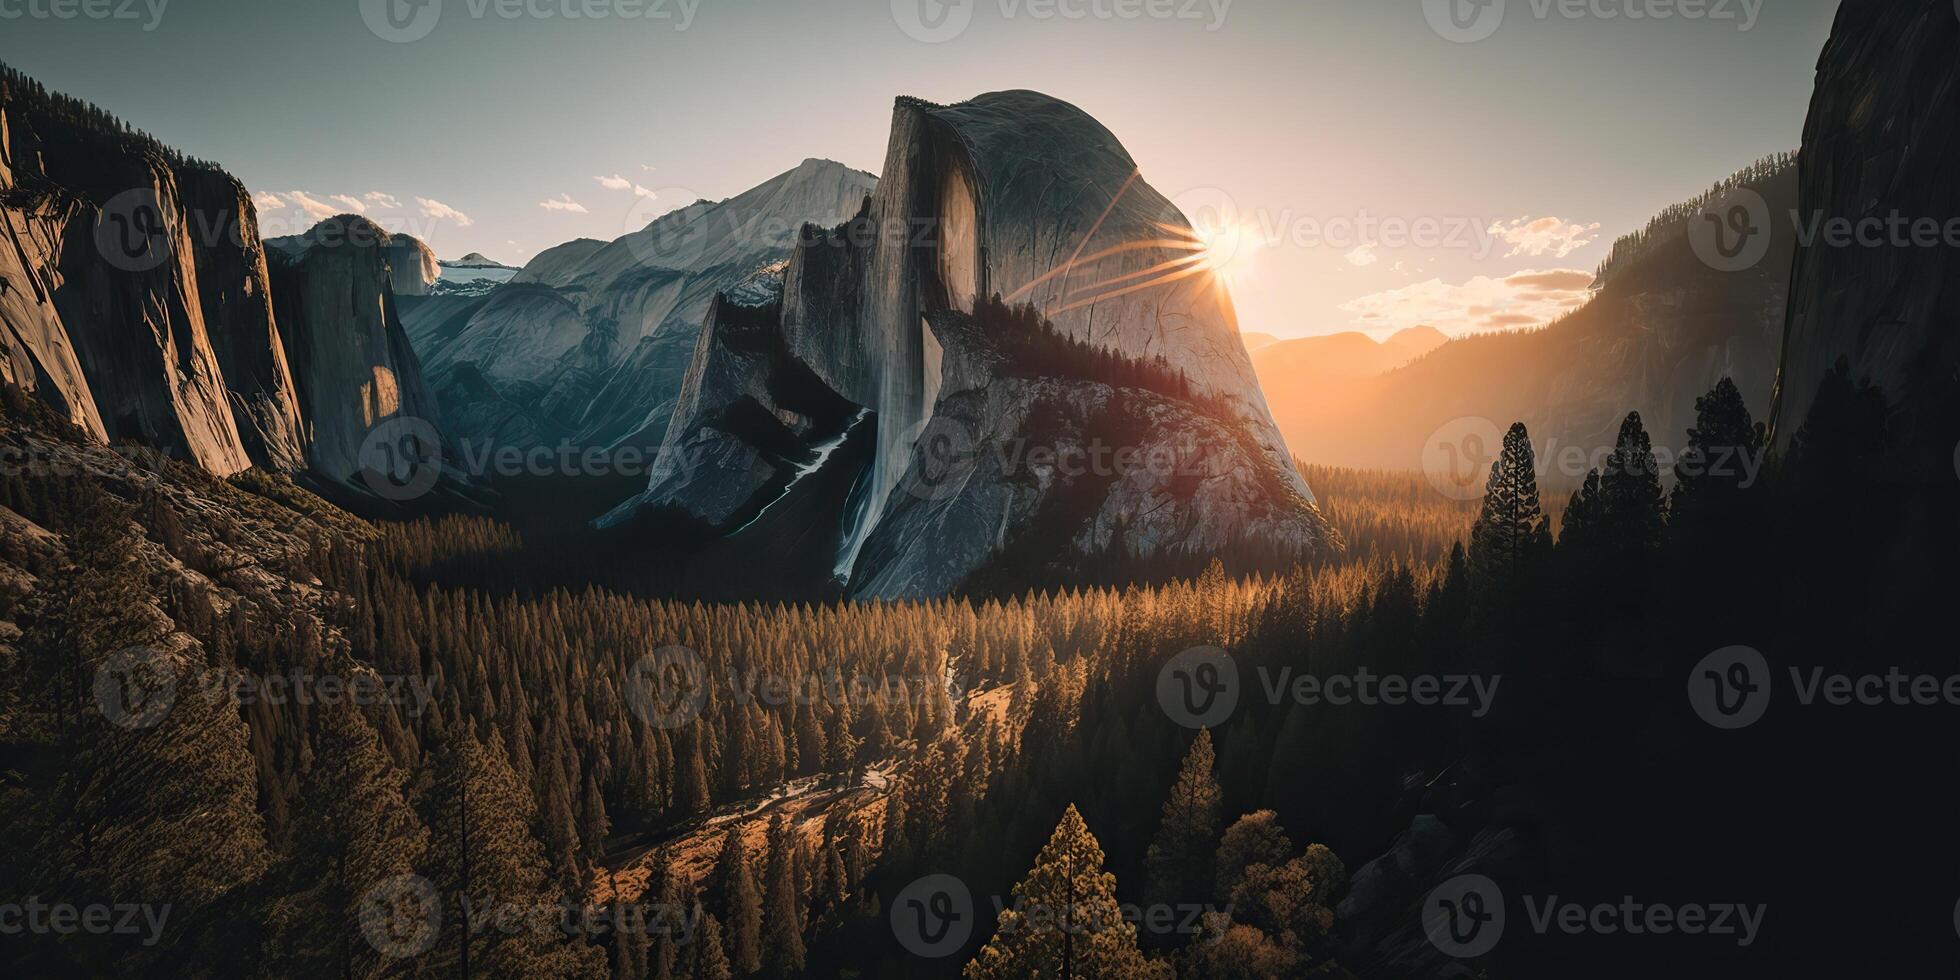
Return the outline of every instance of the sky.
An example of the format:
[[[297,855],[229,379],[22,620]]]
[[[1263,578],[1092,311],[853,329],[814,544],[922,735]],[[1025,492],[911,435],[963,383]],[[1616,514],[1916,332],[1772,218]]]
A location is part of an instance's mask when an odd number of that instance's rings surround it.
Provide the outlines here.
[[[0,59],[59,90],[94,101],[185,152],[221,163],[258,195],[267,235],[301,231],[325,213],[360,209],[386,226],[425,238],[444,259],[476,251],[512,265],[574,237],[613,239],[694,198],[725,199],[816,156],[879,172],[895,95],[952,103],[995,89],[1032,88],[1079,105],[1119,136],[1150,182],[1217,237],[1243,330],[1285,337],[1432,324],[1452,334],[1535,326],[1584,301],[1590,274],[1616,237],[1763,155],[1797,148],[1817,63],[1836,0],[104,0],[0,0]]]

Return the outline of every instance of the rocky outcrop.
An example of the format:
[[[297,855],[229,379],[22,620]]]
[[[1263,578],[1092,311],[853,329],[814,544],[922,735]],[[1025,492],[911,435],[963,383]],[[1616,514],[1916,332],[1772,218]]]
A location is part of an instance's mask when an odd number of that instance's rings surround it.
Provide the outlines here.
[[[195,248],[202,311],[229,396],[240,439],[253,462],[278,471],[295,471],[305,468],[307,439],[296,388],[287,361],[285,344],[273,311],[270,275],[250,195],[239,181],[219,171],[205,170],[186,174],[182,190],[194,213],[219,232]]]
[[[1334,543],[1267,413],[1225,292],[1202,265],[1188,221],[1137,175],[1137,167],[1106,129],[1072,106],[1032,92],[1005,92],[949,107],[899,99],[883,175],[861,212],[835,229],[808,228],[784,271],[779,311],[763,335],[782,350],[773,360],[734,358],[717,319],[707,322],[661,454],[693,475],[655,480],[642,503],[722,525],[787,469],[760,440],[784,435],[720,422],[730,406],[747,401],[770,408],[756,391],[782,382],[785,363],[869,415],[877,442],[837,541],[837,575],[859,596],[942,595],[1015,548],[1034,527],[1054,554],[1212,552],[1248,538],[1302,551]],[[1030,445],[1066,454],[1100,447],[1169,461],[1081,480],[1003,459],[1005,447]],[[1128,373],[1129,384],[1106,383],[1096,372]],[[988,300],[1009,293],[1024,312]]]
[[[471,403],[485,410],[455,417],[456,437],[473,440],[525,431],[546,442],[568,439],[593,448],[627,444],[649,449],[660,446],[705,318],[715,297],[764,266],[787,259],[804,222],[834,223],[856,212],[876,181],[871,176],[829,161],[812,160],[728,201],[642,203],[642,208],[670,208],[641,229],[611,242],[578,240],[540,253],[506,285],[496,289],[460,328],[440,336],[415,333],[444,405]],[[496,394],[486,400],[482,384]]]
[[[386,252],[388,257],[393,291],[398,295],[415,296],[426,296],[440,277],[441,268],[434,252],[424,243],[415,237],[404,234],[392,234]]]
[[[251,465],[207,327],[198,248],[222,246],[222,216],[194,210],[195,195],[184,192],[214,168],[170,153],[152,141],[127,132],[87,105],[48,94],[11,72],[0,77],[0,112],[6,116],[7,186],[0,204],[6,238],[0,313],[4,313],[9,378],[32,388],[93,434],[151,444],[220,475],[234,473]]]
[[[1960,186],[1953,178],[1960,154],[1960,18],[1949,0],[1845,0],[1820,61],[1800,158],[1801,212],[1808,220],[1850,229],[1868,221],[1934,222],[1942,231],[1916,242],[1909,223],[1904,234],[1881,230],[1878,242],[1835,243],[1823,236],[1799,249],[1794,266],[1774,425],[1775,442],[1786,446],[1801,426],[1822,379],[1840,358],[1849,360],[1853,379],[1868,379],[1882,388],[1912,429],[1929,424],[1919,418],[1949,397],[1960,374],[1960,259],[1950,232],[1960,218]]]
[[[328,219],[304,235],[268,241],[278,318],[283,328],[302,409],[311,429],[310,463],[315,471],[333,480],[347,481],[362,470],[362,443],[377,424],[394,417],[419,418],[440,429],[439,413],[397,313],[391,282],[390,234],[360,216],[343,215]]]

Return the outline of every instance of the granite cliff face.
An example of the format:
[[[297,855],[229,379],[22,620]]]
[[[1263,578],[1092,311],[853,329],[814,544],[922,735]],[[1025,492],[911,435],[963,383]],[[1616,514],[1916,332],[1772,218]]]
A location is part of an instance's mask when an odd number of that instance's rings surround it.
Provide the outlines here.
[[[875,178],[831,161],[812,160],[726,202],[641,202],[641,210],[657,219],[614,241],[578,240],[541,253],[507,284],[476,304],[414,304],[407,323],[458,438],[524,445],[570,439],[581,445],[657,447],[663,438],[702,323],[715,297],[762,267],[786,259],[804,222],[834,223],[858,211]]]
[[[1809,220],[1852,227],[1867,220],[1933,221],[1949,230],[1960,217],[1960,182],[1954,178],[1960,152],[1960,22],[1949,0],[1845,0],[1822,56],[1800,157],[1801,213]],[[1801,426],[1823,377],[1841,357],[1849,360],[1852,378],[1869,378],[1902,410],[1909,427],[1953,392],[1960,370],[1960,252],[1949,237],[1935,247],[1887,235],[1883,244],[1835,246],[1823,238],[1805,244],[1796,254],[1774,424],[1774,441],[1785,446]]]
[[[302,410],[311,431],[310,463],[313,471],[333,480],[348,481],[362,470],[361,444],[377,424],[394,417],[419,418],[439,427],[440,414],[397,314],[391,282],[391,235],[362,217],[343,215],[328,219],[303,235],[268,241],[278,319],[284,329]]]
[[[386,250],[390,266],[392,287],[396,295],[428,296],[441,273],[440,264],[434,252],[424,243],[415,237],[404,234],[393,234]]]
[[[220,252],[243,244],[226,241],[226,202],[206,196],[214,167],[176,156],[78,102],[50,95],[11,71],[0,78],[6,165],[0,200],[7,257],[0,260],[9,379],[38,392],[92,434],[150,444],[223,476],[251,466],[208,327],[207,312],[233,309],[235,302],[205,292],[199,265],[224,265]],[[249,398],[240,413],[278,413],[278,406]],[[274,450],[260,445],[266,463],[274,462]]]
[[[1207,549],[1258,536],[1278,548],[1331,545],[1333,541],[1273,426],[1238,334],[1229,299],[1203,268],[1193,268],[1190,222],[1138,176],[1135,164],[1106,130],[1074,107],[1037,93],[1005,91],[946,108],[906,98],[897,103],[884,172],[863,211],[835,229],[807,228],[784,273],[779,297],[765,290],[758,305],[723,304],[707,319],[648,494],[627,507],[670,508],[721,527],[786,476],[793,481],[845,433],[759,393],[820,388],[860,410],[876,441],[848,507],[835,571],[858,595],[886,597],[944,594],[1006,552],[1033,526],[1084,555],[1116,548],[1131,557]],[[1174,460],[1167,468],[1101,469],[1081,480],[1006,457],[1029,444],[1066,455],[1102,446]],[[770,355],[735,358],[734,335],[767,337],[748,346]],[[735,411],[781,425],[728,423]],[[1185,273],[1155,280],[1168,262]],[[1006,294],[1020,310],[989,300]]]

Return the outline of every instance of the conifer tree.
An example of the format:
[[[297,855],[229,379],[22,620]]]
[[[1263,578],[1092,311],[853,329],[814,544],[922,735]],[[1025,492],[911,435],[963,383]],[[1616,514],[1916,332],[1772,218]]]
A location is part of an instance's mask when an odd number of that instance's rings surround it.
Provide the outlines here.
[[[1075,807],[1070,805],[1026,877],[1014,890],[1015,902],[1001,912],[995,935],[963,971],[968,980],[1019,980],[1030,977],[1121,978],[1125,980],[1170,980],[1170,966],[1149,960],[1139,951],[1135,927],[1125,920],[1115,894],[1116,878],[1103,869],[1104,853]]]
[[[743,975],[752,974],[761,969],[761,899],[738,824],[727,831],[709,885],[709,902],[718,909],[726,922],[724,943],[730,964]]]
[[[1696,399],[1697,423],[1688,432],[1688,444],[1675,468],[1676,484],[1670,500],[1670,519],[1706,526],[1733,514],[1736,497],[1749,487],[1760,466],[1766,437],[1764,427],[1753,420],[1741,393],[1731,378],[1724,377],[1706,394]]]
[[[1212,898],[1219,903],[1229,902],[1232,893],[1244,878],[1248,868],[1257,864],[1276,866],[1285,862],[1293,848],[1273,810],[1260,810],[1242,816],[1226,830],[1219,844],[1216,857],[1216,878]]]
[[[1542,515],[1534,452],[1525,426],[1518,422],[1507,432],[1499,458],[1492,465],[1480,514],[1472,530],[1469,557],[1477,584],[1483,590],[1504,590],[1519,580],[1528,563],[1550,547],[1549,525]]]
[[[800,892],[795,879],[794,861],[798,842],[784,814],[777,812],[769,827],[764,880],[762,954],[764,974],[773,978],[789,978],[799,975],[804,967],[806,951],[801,928]]]
[[[1608,547],[1617,555],[1630,555],[1651,550],[1658,546],[1665,524],[1665,500],[1660,482],[1659,466],[1638,412],[1632,412],[1624,420],[1613,452],[1600,478],[1599,493],[1603,514],[1602,531]]]
[[[725,951],[725,942],[721,923],[711,914],[704,914],[698,927],[698,935],[690,947],[693,953],[689,974],[690,980],[733,980],[734,971]]]
[[[1209,729],[1200,729],[1186,756],[1178,776],[1163,807],[1159,830],[1147,853],[1148,894],[1153,902],[1171,905],[1192,900],[1205,893],[1212,880],[1212,860],[1222,817],[1221,791],[1214,777],[1215,754]]]
[[[274,903],[270,916],[273,934],[265,949],[268,964],[292,975],[330,974],[346,978],[379,976],[390,965],[363,935],[359,915],[364,897],[384,882],[412,873],[425,854],[429,834],[401,795],[406,775],[395,767],[359,710],[344,701],[325,705],[316,717],[316,741],[312,765],[302,780],[294,811],[294,850],[280,871],[287,896]]]

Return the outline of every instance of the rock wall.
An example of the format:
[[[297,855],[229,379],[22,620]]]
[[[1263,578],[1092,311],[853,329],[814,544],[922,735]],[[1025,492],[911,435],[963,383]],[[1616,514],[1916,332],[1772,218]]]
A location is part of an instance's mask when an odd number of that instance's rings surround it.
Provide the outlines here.
[[[195,249],[202,312],[230,398],[235,424],[247,453],[257,464],[280,471],[296,471],[306,466],[307,436],[283,340],[273,309],[270,275],[250,193],[235,179],[219,171],[197,171],[186,175],[182,189],[191,210],[217,232]]]
[[[435,253],[424,243],[415,237],[403,234],[392,235],[387,251],[393,289],[397,295],[428,296],[435,282],[440,278],[441,268]]]
[[[1960,56],[1960,19],[1951,0],[1844,0],[1820,63],[1800,157],[1801,211],[1808,221],[1843,222],[1931,219],[1946,229],[1960,217]],[[1776,444],[1787,445],[1802,424],[1821,380],[1839,358],[1849,359],[1853,378],[1870,378],[1911,420],[1954,389],[1960,366],[1960,251],[1949,241],[1934,248],[1907,240],[1841,247],[1820,240],[1800,249],[1794,264],[1774,426]]]
[[[318,474],[344,482],[362,470],[361,445],[372,428],[385,419],[401,416],[423,419],[440,430],[440,415],[399,318],[391,285],[390,236],[386,231],[358,216],[342,215],[322,222],[304,235],[269,242],[274,295],[303,412],[311,428],[310,464]]]

